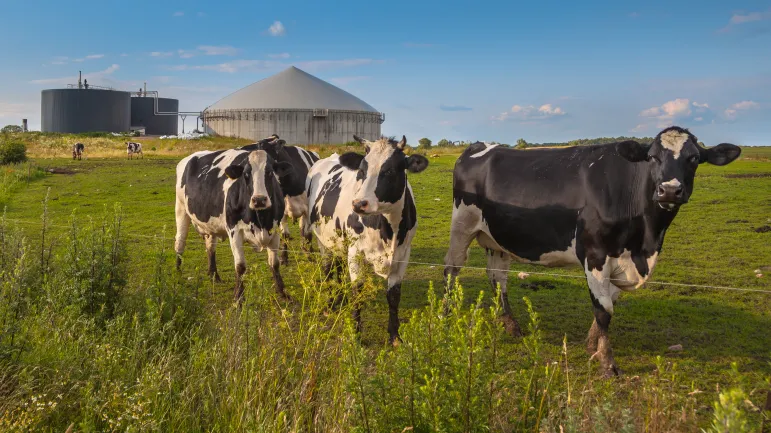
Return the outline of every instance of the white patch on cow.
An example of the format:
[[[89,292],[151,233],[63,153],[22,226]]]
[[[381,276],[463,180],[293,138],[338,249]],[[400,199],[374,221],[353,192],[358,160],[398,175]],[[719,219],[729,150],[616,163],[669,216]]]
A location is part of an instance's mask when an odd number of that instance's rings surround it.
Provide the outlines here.
[[[495,148],[499,146],[499,144],[497,144],[489,145],[485,143],[485,149],[479,152],[472,155],[471,154],[471,158],[478,158],[483,156]]]
[[[537,263],[543,265],[553,267],[560,266],[581,265],[576,254],[576,241],[575,237],[572,241],[570,246],[565,251],[555,251],[541,254]]]
[[[589,164],[589,167],[592,167],[594,164],[594,162],[593,162]]]
[[[675,178],[665,182],[662,182],[662,185],[665,185],[675,187],[675,188],[680,186],[681,184],[679,180]]]
[[[384,140],[379,140],[375,142],[370,142],[370,147],[369,151],[365,157],[367,164],[367,176],[361,183],[357,183],[354,189],[354,201],[366,200],[368,204],[367,212],[371,213],[379,213],[386,214],[391,212],[398,205],[379,201],[375,193],[383,164],[393,155],[396,150],[391,144]]]
[[[252,197],[262,196],[266,198],[265,208],[270,208],[272,205],[269,193],[268,193],[264,175],[268,158],[266,151],[253,151],[249,153],[248,161],[252,169],[252,174],[251,179],[253,188]]]
[[[617,299],[621,291],[628,291],[636,289],[643,285],[650,277],[657,262],[658,252],[654,252],[652,256],[647,258],[648,273],[644,276],[639,273],[632,258],[631,252],[625,249],[618,258],[606,257],[602,270],[595,269],[589,270],[587,261],[585,269],[590,290],[606,311],[612,314],[613,310],[613,304]]]
[[[660,137],[660,141],[663,147],[673,152],[675,159],[678,159],[683,147],[689,138],[688,134],[675,130],[671,130],[663,133]]]

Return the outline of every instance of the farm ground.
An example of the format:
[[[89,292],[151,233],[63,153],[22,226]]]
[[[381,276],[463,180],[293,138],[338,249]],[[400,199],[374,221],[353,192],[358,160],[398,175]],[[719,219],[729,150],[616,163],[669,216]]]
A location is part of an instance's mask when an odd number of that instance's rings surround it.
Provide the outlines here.
[[[651,284],[621,297],[610,329],[616,360],[627,376],[645,376],[653,373],[657,356],[678,363],[678,368],[698,390],[713,390],[729,381],[731,363],[735,362],[750,382],[761,384],[771,373],[771,294]],[[771,290],[771,234],[762,228],[771,226],[771,150],[746,149],[741,159],[726,167],[700,166],[692,201],[683,208],[670,228],[652,281]],[[39,166],[59,169],[63,174],[50,174],[17,191],[8,202],[6,214],[34,238],[39,230],[42,201],[50,187],[48,207],[53,233],[64,234],[70,218],[96,217],[120,202],[125,215],[124,230],[130,242],[131,286],[148,280],[155,246],[152,236],[164,237],[170,249],[174,232],[174,169],[179,158],[149,153],[144,160],[129,161],[123,158],[88,158],[80,162],[62,158],[35,160]],[[593,316],[581,269],[550,269],[514,264],[509,281],[509,296],[516,318],[524,325],[528,320],[522,297],[527,296],[541,315],[545,340],[551,353],[558,354],[566,335],[570,361],[581,374],[590,374],[583,343]],[[403,286],[400,317],[405,321],[413,310],[424,306],[430,281],[439,286],[442,280],[442,261],[449,240],[452,170],[457,155],[445,154],[432,158],[426,172],[408,177],[416,196],[419,219],[409,269]],[[362,344],[370,350],[380,349],[386,340],[387,305],[383,290],[364,307]],[[227,242],[218,246],[219,270],[225,282],[215,287],[210,300],[212,309],[223,307],[231,301],[232,259]],[[198,279],[205,266],[205,253],[197,235],[191,233],[183,272],[191,279]],[[464,269],[460,277],[469,299],[475,299],[480,290],[490,291],[483,269]],[[307,260],[302,253],[293,253],[282,271],[291,295],[298,281],[294,260]],[[249,277],[267,273],[265,253],[248,252]],[[474,244],[467,266],[483,268],[485,263],[482,251]],[[512,359],[523,349],[509,336],[502,351]],[[516,278],[517,271],[542,272],[567,275],[563,277],[533,275],[523,281]],[[297,226],[293,226],[293,248],[300,248]],[[758,391],[752,398],[759,407],[764,396]],[[667,347],[681,343],[683,351],[669,352]],[[700,402],[705,405],[712,401],[712,394]],[[766,275],[758,279],[754,270],[759,270]]]

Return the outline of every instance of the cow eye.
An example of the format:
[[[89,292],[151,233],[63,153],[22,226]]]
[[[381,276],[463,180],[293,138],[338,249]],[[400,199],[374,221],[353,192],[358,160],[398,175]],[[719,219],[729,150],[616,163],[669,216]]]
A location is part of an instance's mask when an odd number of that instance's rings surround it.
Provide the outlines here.
[[[694,155],[689,158],[689,162],[692,164],[698,164],[699,160],[699,156],[698,155]]]

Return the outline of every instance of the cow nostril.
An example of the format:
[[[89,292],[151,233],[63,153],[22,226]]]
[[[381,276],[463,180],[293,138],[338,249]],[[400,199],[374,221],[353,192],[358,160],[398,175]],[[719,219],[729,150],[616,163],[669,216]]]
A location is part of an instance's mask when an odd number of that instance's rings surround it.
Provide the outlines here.
[[[352,204],[355,210],[365,210],[368,206],[368,201],[366,200],[354,200]]]
[[[663,185],[659,185],[657,189],[657,192],[659,196],[664,196],[666,193],[666,191]]]
[[[683,189],[682,187],[678,187],[675,192],[675,194],[677,197],[681,197],[683,193]]]

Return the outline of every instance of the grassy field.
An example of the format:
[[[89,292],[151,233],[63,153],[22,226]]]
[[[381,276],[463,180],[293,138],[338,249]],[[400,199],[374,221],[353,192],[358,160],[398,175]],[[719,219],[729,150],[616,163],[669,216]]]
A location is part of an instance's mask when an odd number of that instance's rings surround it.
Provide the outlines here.
[[[319,306],[310,301],[329,288],[315,280],[316,260],[298,252],[290,254],[291,265],[281,268],[290,294],[303,301],[300,306],[279,304],[272,300],[265,253],[247,252],[249,288],[247,308],[254,316],[239,316],[231,305],[232,259],[227,243],[219,243],[218,260],[224,284],[204,282],[205,252],[199,238],[191,233],[181,276],[170,271],[174,226],[174,171],[178,156],[200,148],[225,148],[235,142],[219,139],[183,143],[148,141],[146,159],[127,161],[119,140],[86,143],[86,160],[69,160],[65,139],[52,146],[44,136],[30,147],[34,165],[44,169],[27,183],[17,182],[5,200],[7,232],[16,227],[25,234],[29,248],[25,261],[43,264],[34,273],[67,268],[77,238],[89,232],[88,223],[100,230],[101,218],[119,202],[122,210],[121,237],[126,242],[125,281],[110,314],[80,313],[65,318],[43,307],[44,294],[34,295],[16,315],[20,327],[35,328],[39,334],[24,336],[25,345],[6,357],[0,375],[0,413],[8,423],[0,426],[55,431],[74,422],[77,431],[226,431],[235,427],[260,431],[400,431],[411,424],[418,431],[561,431],[676,431],[707,428],[719,417],[746,417],[749,428],[759,429],[771,374],[771,294],[657,284],[661,282],[771,290],[771,224],[771,149],[745,149],[741,159],[726,167],[700,166],[691,203],[683,207],[668,233],[652,283],[620,298],[610,330],[615,357],[625,376],[617,380],[598,381],[584,349],[584,340],[593,316],[581,269],[548,269],[514,264],[509,286],[510,303],[520,324],[531,323],[530,336],[523,341],[500,334],[491,320],[475,319],[492,327],[485,340],[493,349],[481,353],[480,370],[490,361],[490,405],[473,410],[478,401],[447,391],[445,407],[414,408],[413,393],[395,395],[412,403],[407,409],[386,402],[416,369],[398,370],[411,351],[420,346],[428,318],[432,317],[429,284],[442,285],[442,261],[449,239],[452,170],[457,154],[435,154],[426,172],[410,176],[419,211],[418,230],[412,249],[411,265],[403,285],[400,316],[404,323],[405,344],[397,348],[386,347],[387,306],[383,283],[373,279],[363,314],[362,349],[352,348],[343,314],[324,313],[324,326],[314,331],[300,329]],[[126,369],[96,385],[73,373],[60,373],[62,378],[79,377],[54,388],[68,399],[68,410],[45,410],[46,416],[36,418],[22,409],[34,395],[51,394],[44,382],[60,367],[80,358],[119,355],[82,353],[64,328],[83,314],[95,321],[90,331],[109,341],[114,322],[147,313],[151,301],[159,304],[160,338],[154,357],[141,358],[129,347],[109,367]],[[324,377],[339,394],[318,393],[321,405],[291,392],[296,401],[279,410],[285,397],[241,394],[234,382],[262,380],[248,377],[247,370],[260,378],[262,352],[271,341],[289,345],[303,362],[298,374],[303,377],[309,365],[320,366],[312,383]],[[151,419],[127,423],[132,402],[94,394],[152,388],[153,381],[168,381],[168,393],[184,397],[162,404],[150,397],[144,408],[153,407]],[[484,270],[467,268],[461,272],[465,309],[484,291],[482,306],[493,305]],[[217,388],[189,390],[198,362],[193,347],[215,360],[218,350],[229,354],[207,373]],[[429,402],[430,371],[413,388]],[[467,266],[484,268],[484,253],[475,245]],[[454,363],[426,358],[424,363],[436,362],[452,382]],[[565,277],[533,275],[523,281],[516,278],[517,271],[557,273]],[[164,376],[164,362],[178,362],[185,371]],[[292,378],[289,372],[272,387],[300,390],[304,385],[279,382]],[[280,341],[271,328],[285,322],[291,333]],[[485,421],[469,428],[469,416],[486,411]],[[45,239],[41,243],[43,204],[48,193]],[[172,417],[184,402],[187,418]],[[530,314],[523,298],[527,296],[539,319]],[[233,329],[252,329],[255,334],[235,335]],[[476,310],[462,310],[457,317],[473,317]],[[11,290],[10,273],[4,273],[6,293]],[[72,219],[81,227],[79,235],[72,236]],[[288,356],[277,348],[266,358]],[[712,406],[722,391],[726,404]],[[264,409],[262,399],[273,400],[273,409]],[[108,411],[113,419],[99,419],[99,411]],[[300,248],[297,226],[292,248]],[[89,382],[95,389],[72,390]],[[470,402],[453,409],[452,400]],[[81,240],[94,251],[96,241]],[[683,351],[668,351],[668,347],[679,344]],[[63,270],[62,281],[75,279]],[[445,342],[457,341],[450,330]],[[179,358],[163,358],[164,350]],[[477,365],[467,359],[458,365]]]

